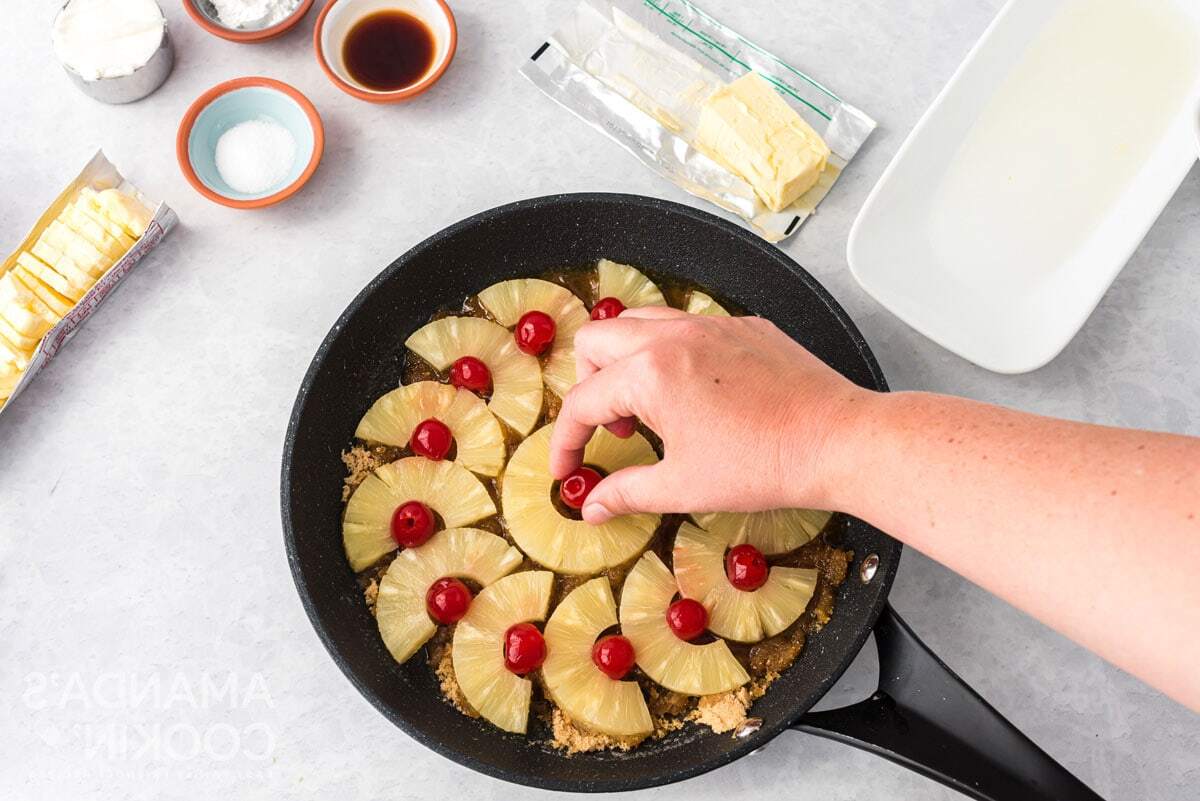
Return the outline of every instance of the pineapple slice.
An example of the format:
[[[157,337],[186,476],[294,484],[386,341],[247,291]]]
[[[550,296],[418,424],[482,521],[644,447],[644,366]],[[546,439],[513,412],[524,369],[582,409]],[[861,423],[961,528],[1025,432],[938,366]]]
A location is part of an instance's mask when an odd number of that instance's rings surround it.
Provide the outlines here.
[[[709,614],[709,629],[718,636],[740,642],[754,642],[776,635],[788,627],[804,612],[815,588],[818,570],[777,566],[770,569],[766,583],[755,591],[743,591],[733,586],[726,577],[725,555],[730,543],[726,537],[703,530],[684,521],[676,536],[673,552],[674,572],[681,596],[702,602]]]
[[[635,268],[606,259],[601,259],[597,266],[598,280],[596,299],[611,297],[619,299],[626,308],[650,306],[667,306],[666,301],[659,288],[642,273]]]
[[[472,472],[491,477],[497,476],[503,466],[506,453],[504,434],[498,422],[480,398],[473,393],[452,386],[424,380],[389,392],[377,399],[360,421],[355,433],[356,438],[398,447],[407,447],[414,429],[425,419],[437,419],[449,428],[456,444],[456,462]]]
[[[466,578],[485,588],[516,569],[524,559],[521,553],[499,536],[473,528],[458,528],[438,532],[423,545],[403,550],[391,564],[380,583],[376,603],[376,614],[380,634],[389,651],[398,662],[405,662],[435,633],[436,625],[427,612],[426,594],[433,583],[443,577]]]
[[[542,381],[540,365],[536,358],[519,350],[510,332],[487,319],[468,317],[445,317],[423,326],[408,338],[406,346],[439,371],[447,370],[459,357],[473,356],[481,360],[491,372],[493,387],[488,409],[522,436],[527,435],[535,425],[542,409]]]
[[[452,647],[452,663],[458,684],[470,706],[484,718],[505,731],[523,734],[526,730],[533,684],[529,679],[520,677],[508,670],[504,662],[503,641],[508,628],[519,623],[545,620],[553,588],[553,574],[547,571],[525,571],[506,576],[485,588],[474,599],[466,614],[455,628]]]
[[[693,513],[692,517],[701,528],[725,538],[730,546],[746,543],[753,545],[766,555],[776,555],[799,548],[817,536],[829,521],[833,513],[824,511],[804,509],[779,509],[750,513]]]
[[[589,575],[623,563],[634,557],[644,548],[659,524],[660,516],[656,514],[625,515],[596,526],[563,516],[552,501],[553,479],[549,471],[549,447],[554,424],[548,424],[523,441],[511,458],[502,479],[501,506],[512,537],[516,543],[530,558],[559,573]],[[655,464],[657,457],[648,441],[638,432],[628,439],[619,438],[602,428],[598,428],[585,449],[584,462],[610,474],[624,467]]]
[[[603,672],[592,662],[593,645],[601,632],[617,623],[616,607],[608,577],[598,577],[576,588],[559,603],[545,628],[547,658],[542,668],[546,689],[552,698],[573,720],[591,730],[616,737],[629,737],[649,734],[654,727],[641,690],[635,681],[616,681]]]
[[[434,511],[447,529],[466,526],[495,514],[496,508],[487,490],[477,477],[456,463],[430,460],[422,457],[408,457],[379,467],[355,490],[347,505],[343,522],[343,536],[345,551],[354,572],[362,571],[398,547],[391,534],[391,518],[396,508],[408,501],[420,501]]]
[[[666,620],[666,613],[677,591],[676,580],[654,551],[647,551],[628,574],[621,593],[620,620],[622,632],[633,644],[638,665],[652,680],[673,691],[696,696],[727,692],[749,682],[749,676],[722,639],[701,645],[683,641],[672,632]]]
[[[693,290],[690,294],[686,310],[688,313],[693,314],[711,316],[730,316],[728,312],[710,296],[697,290]]]
[[[588,312],[581,301],[569,290],[557,284],[539,279],[515,279],[494,284],[478,294],[480,301],[502,326],[511,329],[526,312],[537,310],[548,314],[556,323],[555,337],[543,366],[543,379],[547,387],[562,399],[576,380],[574,349],[574,336],[589,318]]]

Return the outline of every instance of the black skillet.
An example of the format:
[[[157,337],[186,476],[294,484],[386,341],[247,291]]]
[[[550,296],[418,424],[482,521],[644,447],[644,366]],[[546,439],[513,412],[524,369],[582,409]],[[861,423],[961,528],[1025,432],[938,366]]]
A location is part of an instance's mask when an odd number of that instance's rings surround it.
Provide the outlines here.
[[[862,386],[886,391],[885,379],[862,336],[828,292],[781,251],[728,222],[686,206],[632,195],[578,194],[537,198],[486,211],[433,235],[388,266],[351,303],[320,346],[299,390],[286,438],[282,469],[282,516],[289,562],[305,609],[330,654],[355,687],[393,723],[426,746],[470,768],[517,784],[566,791],[625,791],[671,783],[718,768],[762,746],[788,728],[802,730],[874,752],[975,797],[992,801],[1100,798],[1014,728],[923,645],[886,602],[901,553],[901,544],[861,521],[850,520],[843,541],[856,555],[850,577],[840,589],[832,622],[811,639],[800,658],[752,708],[762,727],[739,739],[690,727],[624,754],[597,753],[569,756],[462,715],[444,702],[424,659],[398,665],[384,648],[342,550],[340,532],[342,466],[339,456],[371,400],[397,385],[405,352],[403,341],[438,308],[449,306],[494,282],[609,258],[694,282],[774,322],[812,352]],[[881,668],[880,688],[870,699],[838,710],[808,713],[848,666],[874,630]]]

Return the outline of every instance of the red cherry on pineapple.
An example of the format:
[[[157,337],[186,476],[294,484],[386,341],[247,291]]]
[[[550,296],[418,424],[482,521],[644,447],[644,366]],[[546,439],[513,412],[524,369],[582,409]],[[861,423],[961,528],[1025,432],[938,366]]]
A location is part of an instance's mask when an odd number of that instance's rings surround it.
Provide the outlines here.
[[[595,487],[602,480],[602,476],[594,469],[587,467],[580,467],[573,471],[560,482],[559,494],[563,503],[570,508],[578,510],[582,508],[587,497]]]
[[[758,589],[766,583],[769,569],[766,559],[760,551],[751,544],[743,544],[731,548],[727,553],[725,563],[727,579],[736,589],[744,591],[753,591]]]
[[[532,623],[519,623],[509,628],[504,637],[504,658],[506,668],[516,675],[524,675],[538,669],[545,661],[547,650],[543,635]]]
[[[435,525],[434,515],[428,506],[418,501],[409,501],[395,508],[391,521],[391,534],[396,543],[401,547],[410,548],[419,546],[426,542],[434,533]]]
[[[426,605],[428,613],[433,620],[439,624],[446,625],[457,622],[465,615],[472,601],[472,594],[468,587],[457,578],[443,577],[432,584],[426,593]]]
[[[546,313],[537,310],[527,312],[519,319],[514,332],[515,338],[519,349],[528,354],[536,356],[540,355],[548,349],[555,338],[556,330],[556,325],[553,319]]]
[[[449,453],[453,440],[451,430],[441,421],[432,418],[423,421],[416,426],[411,435],[409,445],[415,454],[437,461],[442,460]]]
[[[454,386],[478,393],[486,393],[490,391],[492,386],[492,380],[490,370],[480,359],[470,356],[464,356],[455,361],[451,368],[451,382]]]
[[[632,644],[626,637],[619,635],[612,635],[601,638],[594,644],[592,652],[592,661],[601,671],[614,680],[622,680],[632,669],[635,663],[635,652]]]
[[[593,307],[590,315],[592,320],[600,320],[613,319],[619,316],[626,308],[624,304],[616,298],[612,297],[607,297],[598,301]]]
[[[689,641],[695,639],[707,629],[707,611],[697,600],[684,598],[674,602],[669,606],[666,615],[668,625],[672,632],[682,640]]]

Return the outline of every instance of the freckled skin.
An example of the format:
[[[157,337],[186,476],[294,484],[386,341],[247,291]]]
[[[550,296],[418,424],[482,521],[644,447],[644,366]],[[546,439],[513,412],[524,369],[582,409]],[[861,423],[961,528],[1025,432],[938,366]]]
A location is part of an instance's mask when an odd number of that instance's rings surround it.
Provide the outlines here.
[[[910,392],[879,394],[859,388],[830,369],[768,322],[754,318],[697,317],[666,308],[641,308],[581,329],[575,340],[579,382],[564,401],[551,444],[551,471],[559,479],[580,465],[583,447],[597,425],[628,437],[636,417],[663,439],[665,456],[657,465],[628,468],[609,475],[589,494],[581,515],[594,524],[628,512],[752,511],[784,507],[833,508],[865,519],[986,588],[1200,712],[1200,637],[1180,637],[1177,633],[1200,630],[1200,583],[1178,565],[1200,565],[1200,530],[1195,504],[1200,495],[1200,439],[1055,420],[954,397]]]

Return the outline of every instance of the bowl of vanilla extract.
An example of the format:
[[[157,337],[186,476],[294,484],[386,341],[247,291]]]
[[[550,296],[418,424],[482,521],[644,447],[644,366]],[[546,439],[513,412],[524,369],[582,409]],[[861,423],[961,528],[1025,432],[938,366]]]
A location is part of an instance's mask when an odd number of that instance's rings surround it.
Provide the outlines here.
[[[444,0],[332,0],[322,10],[314,29],[314,46],[319,64],[333,83],[348,94],[368,102],[393,103],[410,99],[428,90],[444,73],[454,56],[457,43],[457,29],[453,13]]]

